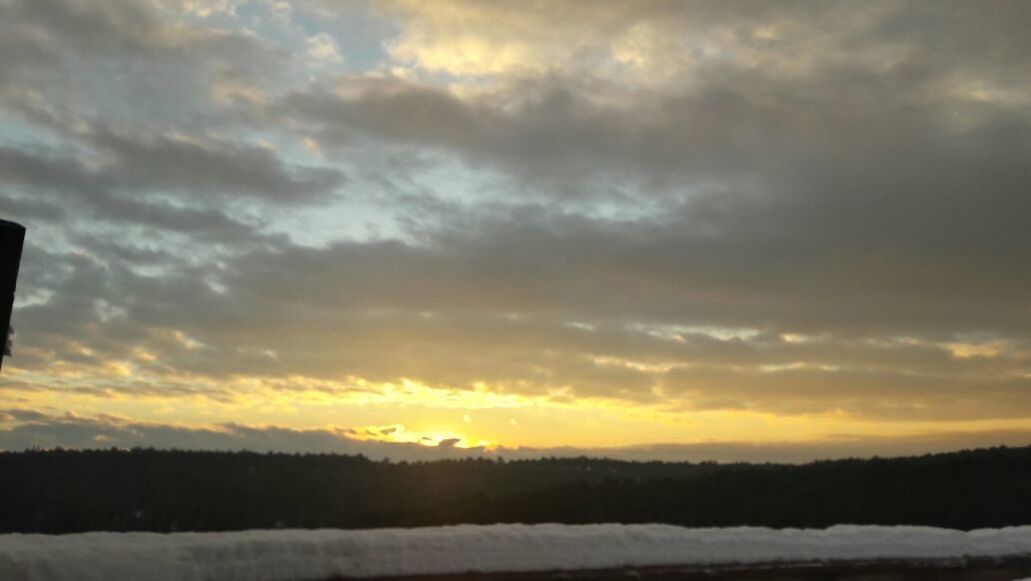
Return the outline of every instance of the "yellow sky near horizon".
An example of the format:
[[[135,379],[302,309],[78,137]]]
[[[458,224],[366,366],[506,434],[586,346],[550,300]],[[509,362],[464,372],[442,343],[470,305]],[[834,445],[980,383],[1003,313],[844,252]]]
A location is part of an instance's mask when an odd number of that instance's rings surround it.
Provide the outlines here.
[[[1031,422],[1024,419],[973,419],[887,422],[856,417],[840,410],[811,414],[786,415],[746,410],[683,410],[664,405],[627,406],[624,402],[600,399],[557,401],[552,398],[497,394],[484,385],[478,390],[435,389],[414,383],[372,385],[364,382],[360,394],[320,380],[315,388],[297,389],[256,388],[252,379],[248,389],[239,389],[233,397],[222,402],[203,395],[180,397],[128,395],[124,392],[77,393],[40,391],[26,393],[20,404],[57,415],[73,410],[84,417],[106,416],[189,429],[211,428],[230,423],[260,428],[271,426],[299,430],[336,430],[355,440],[435,445],[445,439],[458,438],[457,448],[614,448],[661,444],[691,444],[721,442],[756,443],[828,443],[843,438],[901,438],[939,433],[1010,431],[1017,432],[1031,430]],[[31,375],[12,366],[4,372],[15,382]]]

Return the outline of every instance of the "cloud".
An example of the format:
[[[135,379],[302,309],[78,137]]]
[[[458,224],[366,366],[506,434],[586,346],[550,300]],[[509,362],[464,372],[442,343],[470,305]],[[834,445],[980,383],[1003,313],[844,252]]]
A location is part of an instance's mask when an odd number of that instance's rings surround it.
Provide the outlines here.
[[[6,392],[233,401],[250,393],[315,385],[338,398],[382,382],[573,403],[588,401],[672,413],[735,409],[799,418],[822,414],[886,423],[1031,419],[1031,336],[1027,164],[1031,147],[1025,34],[1031,14],[1020,2],[981,7],[955,2],[933,11],[914,3],[796,5],[691,2],[383,3],[372,10],[388,32],[349,35],[333,4],[305,3],[272,14],[268,5],[211,4],[85,0],[0,1],[0,100],[6,141],[0,146],[0,213],[30,225],[15,321],[21,335]],[[293,14],[317,9],[321,17],[300,27]],[[314,75],[311,58],[335,60],[344,59]]]
[[[253,34],[202,24],[188,24],[154,2],[126,2],[119,0],[9,0],[0,5],[0,19],[4,24],[4,43],[11,43],[0,71],[0,98],[13,109],[38,121],[66,127],[82,119],[82,115],[104,115],[132,125],[153,126],[159,121],[176,121],[180,127],[217,122],[207,103],[215,73],[228,69],[245,78],[274,78],[286,61],[285,55]]]
[[[1012,338],[972,357],[957,357],[954,345],[971,320],[960,299],[927,313],[928,319],[897,317],[875,294],[834,298],[828,288],[797,295],[756,278],[745,288],[706,278],[685,259],[668,263],[614,235],[569,226],[509,233],[500,223],[486,239],[459,240],[431,248],[394,243],[350,243],[303,249],[270,241],[268,247],[233,259],[232,268],[208,270],[143,250],[109,248],[84,238],[85,247],[100,256],[47,257],[29,253],[25,275],[30,284],[54,292],[48,303],[25,307],[17,312],[24,357],[12,361],[22,369],[42,371],[61,362],[82,365],[98,374],[109,361],[131,362],[139,379],[166,380],[181,372],[229,385],[232,377],[340,379],[354,376],[375,382],[400,382],[406,378],[440,388],[472,389],[481,383],[509,393],[580,398],[603,398],[683,409],[745,409],[790,415],[842,411],[858,416],[903,419],[1022,418],[1030,412],[1025,372],[1030,349],[1009,318],[989,335]],[[757,325],[746,337],[719,337],[720,329]],[[164,269],[159,278],[134,270],[157,261]],[[905,311],[927,309],[927,296],[913,296]],[[201,349],[167,339],[175,332],[191,337]],[[825,319],[814,318],[820,299],[829,301]],[[157,355],[152,361],[136,360],[134,347]],[[597,262],[598,255],[627,257],[617,263]],[[986,341],[975,336],[968,340],[973,349]],[[976,328],[987,329],[992,319],[984,316]],[[88,345],[94,354],[84,359],[81,345]],[[783,334],[804,333],[789,342]],[[103,305],[118,307],[112,317]],[[796,312],[810,317],[802,325]],[[715,305],[706,295],[722,297]]]
[[[624,81],[647,82],[647,77],[680,81],[707,67],[760,69],[785,77],[803,75],[821,67],[850,63],[882,68],[913,60],[932,62],[949,71],[971,67],[988,59],[1008,67],[1028,57],[1019,42],[1019,26],[1028,16],[1027,9],[1017,3],[1004,3],[987,12],[959,2],[949,2],[946,9],[930,11],[915,3],[870,2],[859,11],[846,3],[829,3],[816,6],[801,4],[770,6],[754,1],[715,4],[703,1],[650,1],[580,2],[573,0],[554,2],[504,3],[486,6],[472,0],[447,0],[432,4],[403,0],[384,3],[384,8],[401,22],[400,33],[388,46],[394,58],[415,68],[458,76],[483,76],[491,78],[537,74],[615,76]],[[956,26],[968,31],[997,32],[987,43],[975,42],[965,35],[953,34]],[[922,48],[934,44],[934,52]]]
[[[208,427],[192,427],[133,421],[114,416],[83,417],[71,413],[52,415],[28,409],[0,409],[0,436],[0,449],[15,451],[34,447],[80,449],[148,447],[187,450],[246,450],[263,452],[363,454],[372,458],[411,461],[469,457],[503,458],[507,459],[588,456],[644,461],[799,462],[833,458],[913,455],[1006,444],[1019,446],[1031,443],[1031,431],[991,431],[918,434],[898,437],[860,437],[841,435],[819,442],[790,441],[784,442],[711,442],[692,444],[657,444],[627,447],[599,448],[556,447],[552,448],[459,448],[457,438],[444,439],[435,446],[362,440],[350,438],[347,429],[293,429],[274,426],[259,427],[236,424],[226,424]]]
[[[311,195],[328,193],[343,183],[343,175],[336,168],[288,167],[270,147],[254,146],[231,142],[162,136],[146,139],[136,139],[102,130],[89,138],[103,152],[114,156],[115,160],[107,171],[115,176],[123,188],[177,190],[193,195],[262,196],[265,200],[296,203]]]
[[[424,446],[416,444],[380,442],[350,438],[346,429],[295,429],[273,426],[259,427],[236,424],[224,424],[207,427],[191,427],[135,421],[115,416],[82,417],[72,413],[50,415],[32,410],[13,409],[0,412],[0,421],[10,424],[0,430],[0,448],[7,450],[20,450],[34,447],[79,449],[148,447],[188,450],[240,450],[317,453],[363,454],[376,458],[388,457],[397,460],[427,460],[440,458],[484,455],[482,448],[456,448],[454,440],[442,446]]]
[[[284,166],[274,153],[263,149],[234,146],[221,148],[182,141],[160,139],[156,142],[131,142],[117,139],[117,151],[101,150],[116,155],[114,162],[97,167],[88,167],[75,158],[45,153],[32,153],[8,148],[0,149],[0,177],[8,186],[37,196],[37,204],[53,201],[94,211],[102,218],[158,225],[168,229],[193,229],[215,218],[213,209],[196,207],[222,197],[254,197],[271,203],[312,203],[330,193],[344,181],[340,171],[311,168],[294,169]],[[195,207],[171,204],[160,194],[182,191]],[[233,222],[226,217],[221,220],[223,227]],[[145,191],[159,194],[152,198],[144,196]],[[14,214],[18,218],[25,212],[19,209]]]

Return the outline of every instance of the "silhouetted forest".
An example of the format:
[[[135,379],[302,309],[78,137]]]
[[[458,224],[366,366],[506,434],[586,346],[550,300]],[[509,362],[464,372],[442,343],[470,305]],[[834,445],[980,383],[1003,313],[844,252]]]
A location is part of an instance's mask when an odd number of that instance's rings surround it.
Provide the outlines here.
[[[263,528],[355,528],[503,522],[624,523],[656,522],[694,526],[764,525],[774,527],[823,527],[841,523],[930,525],[966,529],[1031,524],[1031,447],[988,449],[908,458],[824,461],[804,465],[629,462],[589,458],[504,461],[477,459],[412,463],[373,461],[362,456],[163,451],[154,450],[38,451],[0,453],[0,532],[64,533],[92,530],[209,531]]]

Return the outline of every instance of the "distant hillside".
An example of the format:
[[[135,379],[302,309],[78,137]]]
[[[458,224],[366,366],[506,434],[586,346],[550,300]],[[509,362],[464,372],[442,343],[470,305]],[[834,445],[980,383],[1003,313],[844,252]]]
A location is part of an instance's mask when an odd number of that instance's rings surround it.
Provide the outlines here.
[[[654,462],[644,463],[582,458],[509,461],[453,460],[418,463],[375,462],[361,456],[197,452],[148,450],[46,451],[0,453],[0,532],[64,533],[92,530],[205,531],[265,528],[355,528],[501,522],[624,523],[658,522],[691,526],[762,525],[776,527],[822,527],[840,523],[871,524],[917,524],[965,529],[1031,524],[1031,448],[997,448],[909,458],[828,461],[802,465],[728,465]]]

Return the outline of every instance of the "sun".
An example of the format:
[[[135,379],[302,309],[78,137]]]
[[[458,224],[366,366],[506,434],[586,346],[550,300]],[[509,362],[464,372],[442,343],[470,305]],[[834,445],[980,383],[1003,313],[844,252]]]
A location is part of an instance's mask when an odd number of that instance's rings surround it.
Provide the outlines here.
[[[430,427],[426,429],[409,429],[405,426],[400,424],[379,426],[362,426],[350,429],[350,436],[360,440],[415,444],[427,447],[456,448],[462,449],[479,448],[493,449],[498,446],[497,442],[481,438],[474,438],[467,434],[451,429],[440,427]]]

